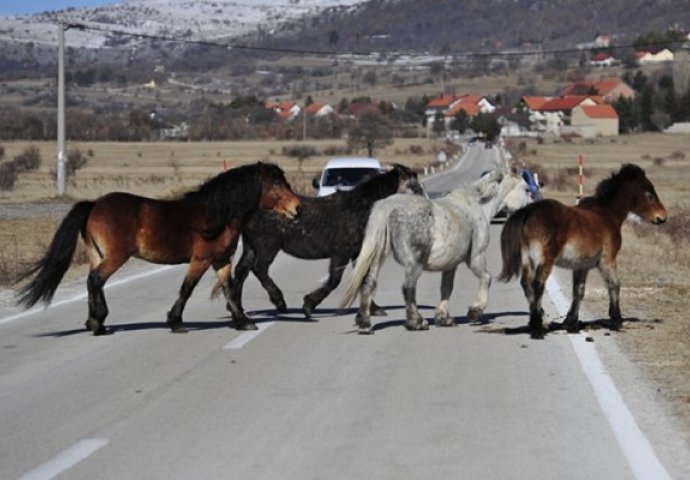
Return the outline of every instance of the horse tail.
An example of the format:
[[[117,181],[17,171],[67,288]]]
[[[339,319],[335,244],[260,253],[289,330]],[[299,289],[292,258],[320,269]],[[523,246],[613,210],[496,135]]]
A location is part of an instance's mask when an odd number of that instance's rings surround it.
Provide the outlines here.
[[[519,277],[522,264],[522,231],[531,211],[529,208],[522,208],[509,216],[501,232],[501,251],[503,263],[502,271],[498,277],[500,281],[507,282],[511,280],[514,276]]]
[[[382,258],[387,252],[389,242],[388,227],[388,219],[394,205],[387,203],[383,200],[375,203],[372,209],[368,220],[363,242],[343,297],[340,303],[340,309],[344,308],[350,305],[357,295],[372,265],[381,262]]]
[[[34,275],[36,276],[25,286],[19,290],[17,304],[24,305],[27,309],[42,300],[46,304],[50,303],[64,275],[70,266],[76,247],[79,234],[83,232],[86,226],[86,222],[95,203],[91,201],[83,201],[75,204],[60,224],[44,256],[19,277],[18,282]]]

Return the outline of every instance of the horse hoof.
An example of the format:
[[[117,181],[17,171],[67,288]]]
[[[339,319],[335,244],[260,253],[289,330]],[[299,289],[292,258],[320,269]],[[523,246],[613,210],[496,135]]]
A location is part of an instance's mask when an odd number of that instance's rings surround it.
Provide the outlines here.
[[[112,331],[111,331],[104,326],[101,325],[99,328],[94,331],[93,330],[93,335],[96,336],[103,336],[112,334]]]
[[[171,327],[171,333],[177,333],[175,334],[182,333],[188,333],[188,329],[182,325],[177,326]]]
[[[254,331],[259,329],[255,323],[246,323],[237,327],[237,330],[246,331]]]
[[[566,323],[565,326],[566,332],[572,334],[576,334],[580,332],[582,328],[582,324],[578,321],[573,324],[570,324]]]
[[[278,312],[283,314],[288,312],[288,309],[285,301],[281,299],[281,300],[278,301],[274,303]]]
[[[359,327],[358,332],[358,334],[363,335],[373,335],[374,333],[374,331],[372,327]]]
[[[544,333],[541,329],[540,331],[532,331],[530,332],[530,336],[532,339],[539,340],[543,340],[545,337]]]
[[[425,323],[415,324],[410,324],[406,323],[405,326],[408,331],[424,331],[429,330],[429,327],[428,323],[424,322]]]
[[[602,325],[612,331],[619,331],[621,326],[622,326],[622,321],[611,320],[607,320],[602,322]]]
[[[484,312],[480,309],[471,308],[470,310],[469,308],[467,315],[468,321],[470,325],[478,325],[482,323],[481,321],[481,317],[483,313]]]
[[[311,320],[313,311],[313,307],[311,305],[305,304],[304,304],[302,308],[302,311],[304,315],[307,320]]]
[[[443,327],[449,327],[456,326],[456,325],[452,317],[445,315],[440,315],[435,317],[434,322],[436,326]]]

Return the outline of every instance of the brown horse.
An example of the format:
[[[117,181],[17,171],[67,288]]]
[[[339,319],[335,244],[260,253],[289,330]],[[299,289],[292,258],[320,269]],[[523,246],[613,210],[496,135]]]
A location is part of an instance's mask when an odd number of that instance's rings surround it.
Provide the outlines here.
[[[23,275],[21,279],[36,276],[20,290],[18,303],[29,307],[41,300],[46,304],[50,302],[73,258],[79,233],[87,246],[90,265],[87,281],[88,299],[88,316],[86,327],[96,335],[108,333],[104,325],[108,310],[103,291],[104,283],[132,256],[160,264],[190,263],[178,297],[167,317],[167,323],[173,332],[186,332],[182,319],[182,312],[189,297],[205,271],[212,265],[223,283],[228,283],[231,269],[230,263],[243,228],[258,207],[292,218],[297,214],[300,203],[298,198],[292,191],[281,169],[274,165],[260,162],[229,170],[209,180],[197,189],[176,200],[159,200],[118,192],[107,194],[94,201],[84,201],[76,203],[61,223],[45,255]]]
[[[521,284],[530,306],[529,330],[532,338],[543,338],[544,332],[541,301],[546,281],[555,265],[573,270],[573,300],[564,322],[567,331],[574,334],[581,326],[578,319],[580,302],[584,296],[586,279],[589,270],[594,267],[598,269],[607,285],[609,294],[609,328],[616,330],[620,327],[622,320],[619,304],[620,285],[616,269],[616,257],[621,247],[621,227],[628,214],[632,213],[651,223],[660,224],[667,220],[667,211],[659,199],[654,187],[640,167],[627,163],[620,170],[598,184],[594,196],[584,198],[575,206],[566,206],[554,200],[543,200],[529,205],[515,212],[506,222],[501,234],[501,244],[503,267],[498,279],[507,282],[514,276],[521,275]]]

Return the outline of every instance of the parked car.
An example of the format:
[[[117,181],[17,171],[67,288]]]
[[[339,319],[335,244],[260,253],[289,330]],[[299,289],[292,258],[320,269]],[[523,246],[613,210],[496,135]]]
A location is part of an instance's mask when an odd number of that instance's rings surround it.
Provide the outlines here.
[[[360,183],[376,175],[383,173],[384,169],[381,163],[378,159],[366,157],[342,157],[329,160],[324,168],[320,177],[313,179],[312,184],[314,188],[318,190],[317,196],[322,197],[343,190],[350,190]]]

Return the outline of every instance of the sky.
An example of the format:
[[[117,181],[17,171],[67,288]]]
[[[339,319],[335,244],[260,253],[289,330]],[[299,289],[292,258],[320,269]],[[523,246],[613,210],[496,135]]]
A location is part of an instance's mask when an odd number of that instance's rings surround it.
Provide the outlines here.
[[[118,0],[0,0],[0,16],[27,14],[37,13],[46,11],[61,10],[71,7],[95,7],[108,4],[119,3]]]

